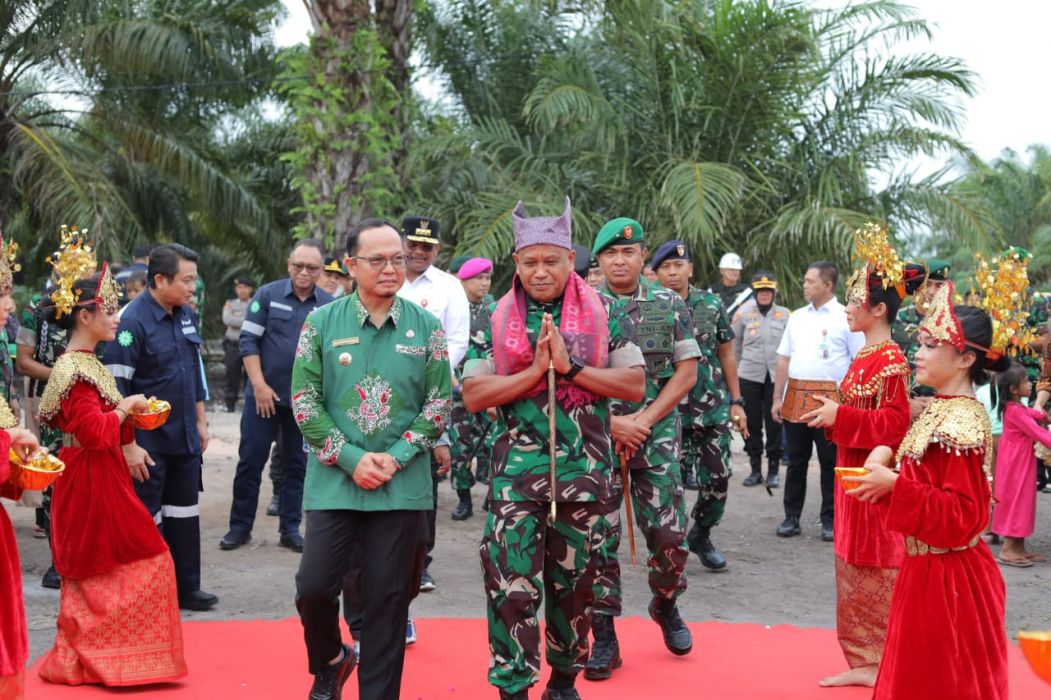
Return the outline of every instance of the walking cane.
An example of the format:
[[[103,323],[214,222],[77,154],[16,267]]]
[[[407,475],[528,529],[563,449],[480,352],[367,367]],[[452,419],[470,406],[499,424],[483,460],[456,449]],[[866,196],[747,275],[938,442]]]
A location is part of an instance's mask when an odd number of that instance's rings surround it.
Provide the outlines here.
[[[630,554],[631,565],[634,569],[637,565],[636,556],[636,551],[632,504],[629,479],[629,470],[626,459],[622,453],[619,457],[623,488],[624,501],[627,515],[627,524]]]
[[[549,438],[550,483],[551,495],[550,518],[552,525],[556,519],[556,492],[557,486],[556,463],[556,389],[555,368],[552,359],[549,363],[547,375],[548,393],[548,416]]]

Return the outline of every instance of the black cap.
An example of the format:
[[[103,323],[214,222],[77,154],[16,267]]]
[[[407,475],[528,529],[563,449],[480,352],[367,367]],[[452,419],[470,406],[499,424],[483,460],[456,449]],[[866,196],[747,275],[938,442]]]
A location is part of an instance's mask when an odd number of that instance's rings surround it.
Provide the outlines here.
[[[249,278],[245,277],[238,277],[233,281],[237,284],[242,284],[254,288],[256,286],[253,280]]]
[[[576,254],[574,265],[574,271],[582,278],[586,280],[590,264],[592,257],[589,249],[579,244],[572,244],[572,248]]]
[[[403,235],[407,240],[412,242],[436,245],[440,243],[439,236],[440,230],[438,220],[426,217],[414,217],[405,217],[402,222],[402,231]]]

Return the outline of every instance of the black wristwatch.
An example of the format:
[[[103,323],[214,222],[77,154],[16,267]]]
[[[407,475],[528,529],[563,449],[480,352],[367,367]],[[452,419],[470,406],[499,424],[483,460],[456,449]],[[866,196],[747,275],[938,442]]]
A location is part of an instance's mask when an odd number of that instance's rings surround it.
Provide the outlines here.
[[[732,406],[736,405],[745,408],[745,401],[743,398],[739,398],[730,401],[729,404]]]
[[[587,366],[582,360],[574,356],[570,356],[570,368],[563,376],[569,380],[573,380],[575,376]]]

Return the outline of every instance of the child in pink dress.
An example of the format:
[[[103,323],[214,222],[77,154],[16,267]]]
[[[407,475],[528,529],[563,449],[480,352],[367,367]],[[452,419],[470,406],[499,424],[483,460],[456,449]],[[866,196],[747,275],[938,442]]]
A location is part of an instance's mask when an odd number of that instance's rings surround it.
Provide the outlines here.
[[[992,531],[1004,539],[998,557],[999,564],[1027,568],[1038,562],[1046,561],[1045,556],[1025,550],[1025,538],[1033,534],[1035,523],[1036,495],[1036,461],[1033,449],[1035,440],[1051,449],[1051,433],[1038,423],[1047,417],[1044,411],[1025,407],[1019,400],[1030,395],[1031,386],[1025,368],[1015,363],[1007,370],[997,375],[997,409],[1001,414],[1003,426],[996,459],[994,494],[996,501],[993,513]]]

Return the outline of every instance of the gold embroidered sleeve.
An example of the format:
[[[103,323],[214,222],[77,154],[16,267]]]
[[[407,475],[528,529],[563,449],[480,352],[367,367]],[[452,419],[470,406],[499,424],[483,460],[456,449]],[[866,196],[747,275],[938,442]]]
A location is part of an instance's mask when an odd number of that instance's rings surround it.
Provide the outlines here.
[[[17,427],[18,422],[8,402],[0,399],[0,429],[5,429]]]
[[[61,404],[68,396],[73,386],[81,380],[93,385],[107,404],[114,406],[123,399],[112,376],[93,353],[67,352],[60,356],[54,365],[39,406],[38,416],[41,422],[50,424],[61,408]]]

